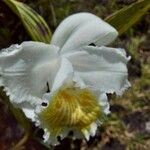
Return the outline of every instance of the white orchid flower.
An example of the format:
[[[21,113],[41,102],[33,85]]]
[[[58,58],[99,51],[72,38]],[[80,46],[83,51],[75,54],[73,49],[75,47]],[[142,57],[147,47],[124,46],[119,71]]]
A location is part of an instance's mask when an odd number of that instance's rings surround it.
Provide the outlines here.
[[[105,46],[112,42],[118,35],[117,31],[111,26],[93,14],[87,13],[80,13],[73,15],[64,20],[56,30],[53,36],[50,44],[30,41],[31,42],[24,42],[19,45],[13,45],[8,48],[2,50],[0,54],[0,86],[3,86],[12,103],[21,108],[28,118],[32,119],[37,125],[43,128],[45,132],[44,137],[45,142],[48,142],[53,145],[58,144],[57,137],[59,136],[63,139],[71,131],[73,131],[76,138],[84,136],[88,140],[90,136],[94,136],[97,128],[102,122],[103,115],[109,113],[109,105],[106,93],[112,93],[114,92],[120,96],[126,88],[130,86],[128,80],[127,65],[128,59],[124,50],[119,48],[110,48]]]

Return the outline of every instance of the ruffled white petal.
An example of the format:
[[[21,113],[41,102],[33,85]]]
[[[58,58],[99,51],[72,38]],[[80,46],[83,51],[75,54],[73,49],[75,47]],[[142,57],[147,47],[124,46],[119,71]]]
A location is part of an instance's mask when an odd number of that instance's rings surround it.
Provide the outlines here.
[[[44,136],[43,134],[44,142],[52,145],[55,146],[59,144],[60,144],[60,143],[57,138],[57,137],[52,136],[50,132],[49,133],[48,129],[45,128],[44,131]],[[61,140],[62,140],[67,137],[70,131],[73,131],[69,128],[68,128],[64,129],[64,130],[59,136]]]
[[[8,48],[2,50],[0,54],[0,86],[4,86],[4,89],[6,92],[10,97],[11,102],[17,104],[28,101],[31,105],[32,104],[40,103],[42,95],[47,91],[47,84],[48,82],[50,87],[51,86],[53,82],[54,78],[59,66],[58,48],[55,46],[46,44],[39,42],[24,42],[20,45],[14,45]]]
[[[94,89],[95,90],[100,90],[100,92],[108,93],[112,93],[115,92],[119,95],[121,95],[126,88],[130,86],[130,84],[127,79],[128,77],[127,67],[126,65],[129,59],[130,58],[126,57],[125,51],[121,49],[112,48],[104,47],[96,47],[88,46],[83,48],[79,51],[71,52],[65,55],[72,64],[75,71],[80,77],[86,85]]]
[[[43,134],[44,141],[45,143],[49,141],[50,133],[49,134],[48,129],[44,129],[44,136]]]
[[[96,122],[93,122],[90,127],[90,134],[93,138],[95,136],[97,129],[98,126]]]
[[[51,136],[51,133],[47,130],[49,129],[44,129],[44,133],[43,138],[44,138],[44,142],[52,145],[55,146],[61,143],[58,142],[58,141],[57,137]]]
[[[76,49],[80,47],[88,45],[92,43],[95,43],[97,46],[106,45],[110,43],[116,38],[118,34],[116,30],[111,26],[107,23],[102,20],[98,17],[92,14],[88,13],[80,13],[70,16],[61,23],[56,30],[52,38],[52,39],[51,43],[60,47],[62,52],[65,52]]]
[[[35,121],[35,112],[33,107],[22,107],[22,110],[27,118],[31,119],[34,123]]]
[[[107,96],[105,93],[100,93],[99,98],[99,104],[102,106],[103,110],[103,111],[106,115],[110,113],[110,109],[109,111],[110,107]]]

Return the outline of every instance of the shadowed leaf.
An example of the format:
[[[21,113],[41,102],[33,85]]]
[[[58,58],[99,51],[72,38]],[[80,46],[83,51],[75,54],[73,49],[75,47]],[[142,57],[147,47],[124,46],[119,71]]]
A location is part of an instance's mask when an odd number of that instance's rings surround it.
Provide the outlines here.
[[[23,24],[33,40],[37,41],[46,42],[44,43],[49,43],[50,41],[51,36],[51,32],[48,26],[44,20],[38,13],[33,10],[28,6],[25,4],[24,3],[13,0],[4,0],[4,1],[17,16],[22,20]]]
[[[7,96],[6,95],[2,88],[0,88],[0,97],[3,101],[4,103],[8,105],[11,111],[14,115],[18,122],[24,127],[25,131],[29,132],[31,128],[31,126],[30,122],[26,117],[24,113],[23,113],[21,109],[14,107],[9,101],[9,97]]]
[[[118,31],[120,35],[126,31],[138,21],[139,21],[139,20],[148,10],[149,8],[150,10],[150,0],[139,0],[139,1],[132,4],[126,7],[125,7],[111,15],[106,18],[105,21],[106,21],[116,28]]]

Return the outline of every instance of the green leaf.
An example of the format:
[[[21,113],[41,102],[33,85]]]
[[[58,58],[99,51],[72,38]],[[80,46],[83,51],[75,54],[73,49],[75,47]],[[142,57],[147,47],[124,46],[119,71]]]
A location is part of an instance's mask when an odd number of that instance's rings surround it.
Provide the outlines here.
[[[25,4],[21,2],[19,2],[15,0],[4,0],[4,1],[17,16],[22,20],[23,24],[28,32],[32,39],[36,41],[40,41],[42,42],[49,43],[51,38],[51,33],[50,29],[47,24],[41,16],[36,12],[28,6]]]
[[[4,92],[2,87],[0,87],[0,97],[5,104],[9,106],[10,110],[20,124],[25,130],[26,132],[30,132],[31,128],[31,124],[29,120],[30,119],[27,119],[25,115],[22,111],[21,109],[15,107],[10,103],[9,98],[10,97],[6,96],[5,92]]]
[[[148,10],[149,8],[150,10],[150,0],[139,0],[139,1],[132,4],[126,7],[125,7],[111,15],[106,18],[105,21],[106,21],[113,26],[118,30],[119,34],[120,35],[126,31],[136,23]]]
[[[29,120],[30,119],[27,119],[25,115],[20,108],[16,108],[10,103],[9,102],[9,107],[11,111],[17,120],[20,125],[24,128],[26,132],[29,132],[31,129],[31,124]]]

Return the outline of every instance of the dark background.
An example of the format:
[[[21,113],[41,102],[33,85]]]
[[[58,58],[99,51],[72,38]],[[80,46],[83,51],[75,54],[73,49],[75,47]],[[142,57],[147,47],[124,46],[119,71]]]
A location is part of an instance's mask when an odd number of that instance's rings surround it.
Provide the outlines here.
[[[68,138],[62,141],[60,145],[53,149],[60,150],[98,150],[98,149],[105,150],[150,150],[150,78],[150,15],[150,11],[144,15],[140,21],[115,41],[113,45],[115,47],[120,47],[125,48],[128,54],[132,56],[132,58],[128,65],[129,71],[129,79],[132,85],[130,89],[126,91],[122,97],[116,97],[110,94],[109,99],[111,106],[111,113],[106,121],[98,131],[95,137],[88,142],[84,140],[76,140],[74,141]],[[73,13],[87,11],[95,14],[99,16],[103,19],[109,15],[125,6],[130,5],[137,0],[52,0],[22,0],[22,2],[26,3],[44,17],[53,32],[61,20]],[[14,43],[20,43],[26,40],[31,40],[18,17],[0,0],[0,49],[8,46]],[[24,134],[24,130],[17,122],[11,113],[8,106],[4,104],[3,100],[0,99],[0,109],[1,113],[0,118],[0,150],[8,150],[12,148]],[[31,150],[44,150],[48,149],[31,137],[20,149]]]

